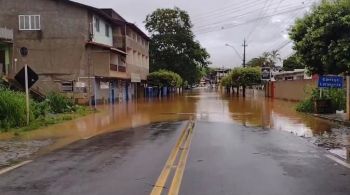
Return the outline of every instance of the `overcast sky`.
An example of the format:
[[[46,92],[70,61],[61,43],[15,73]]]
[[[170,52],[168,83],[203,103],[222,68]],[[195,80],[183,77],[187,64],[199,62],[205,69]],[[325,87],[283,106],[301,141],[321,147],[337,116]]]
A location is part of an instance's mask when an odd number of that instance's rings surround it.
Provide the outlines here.
[[[309,9],[314,2],[318,2],[318,0],[75,0],[75,1],[97,7],[102,8],[112,8],[130,22],[134,23],[146,32],[144,26],[143,22],[148,14],[158,8],[172,8],[175,6],[187,11],[190,15],[194,26],[193,30],[197,39],[206,50],[211,54],[212,67],[227,67],[240,66],[242,63],[241,57],[243,53],[243,48],[242,46],[244,38],[247,38],[247,61],[252,58],[260,55],[265,51],[270,51],[276,49],[280,49],[281,57],[286,59],[292,52],[292,45],[289,41],[287,28],[294,22],[295,18],[303,16]],[[225,44],[231,44],[237,51],[232,48],[225,46]]]

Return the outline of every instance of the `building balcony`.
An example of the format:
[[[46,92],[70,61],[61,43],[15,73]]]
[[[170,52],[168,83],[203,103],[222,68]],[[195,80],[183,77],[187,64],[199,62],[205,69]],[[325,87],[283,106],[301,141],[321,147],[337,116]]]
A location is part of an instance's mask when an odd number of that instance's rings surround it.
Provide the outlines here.
[[[110,64],[110,69],[109,76],[112,77],[124,79],[129,79],[129,77],[126,70],[126,66],[124,65]]]
[[[140,52],[144,54],[148,55],[149,52],[148,47],[145,46],[131,38],[132,37],[126,36],[126,46],[127,48],[131,48]]]

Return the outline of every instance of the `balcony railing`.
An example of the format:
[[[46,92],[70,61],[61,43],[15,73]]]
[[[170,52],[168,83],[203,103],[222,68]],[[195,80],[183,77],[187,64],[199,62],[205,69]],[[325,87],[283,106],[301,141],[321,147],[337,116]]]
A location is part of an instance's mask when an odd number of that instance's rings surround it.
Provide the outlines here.
[[[110,70],[120,72],[126,72],[126,67],[124,66],[119,65],[115,64],[110,64]]]
[[[126,67],[124,66],[118,66],[118,72],[126,72]]]

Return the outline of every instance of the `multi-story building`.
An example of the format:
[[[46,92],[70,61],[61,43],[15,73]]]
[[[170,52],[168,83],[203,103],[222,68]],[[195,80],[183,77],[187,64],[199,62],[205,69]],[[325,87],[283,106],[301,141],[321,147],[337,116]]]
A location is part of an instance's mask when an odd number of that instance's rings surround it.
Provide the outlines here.
[[[2,70],[9,81],[13,79],[15,74],[26,64],[39,74],[39,80],[32,89],[45,94],[51,91],[58,91],[74,97],[82,103],[86,103],[90,100],[95,100],[99,102],[111,102],[127,100],[137,96],[140,92],[149,72],[149,37],[135,25],[128,22],[112,9],[100,9],[71,1],[67,0],[0,0],[0,6],[2,10],[0,14],[0,63],[4,64]],[[24,47],[28,48],[28,53],[26,57],[21,56],[19,50]]]

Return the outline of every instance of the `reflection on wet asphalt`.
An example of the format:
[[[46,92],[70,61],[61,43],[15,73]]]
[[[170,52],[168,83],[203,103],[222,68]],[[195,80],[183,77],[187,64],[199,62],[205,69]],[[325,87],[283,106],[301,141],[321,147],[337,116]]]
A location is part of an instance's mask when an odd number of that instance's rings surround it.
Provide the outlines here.
[[[52,126],[34,131],[24,132],[17,137],[10,133],[5,133],[0,135],[0,140],[7,140],[15,138],[17,140],[33,140],[54,139],[55,143],[48,150],[56,149],[73,142],[81,139],[85,139],[102,133],[111,132],[122,129],[136,127],[158,122],[184,120],[188,119],[190,115],[195,115],[199,120],[240,124],[246,126],[261,126],[268,129],[272,129],[290,132],[298,136],[309,137],[331,133],[331,129],[336,127],[326,121],[295,112],[295,102],[268,99],[263,97],[254,97],[241,98],[230,96],[206,89],[198,89],[182,94],[160,99],[145,99],[112,105],[99,106],[100,112],[83,118]],[[336,135],[336,141],[345,145],[350,143],[350,135],[346,136],[340,135]]]
[[[18,140],[55,138],[55,143],[47,150],[48,154],[36,159],[31,163],[0,176],[0,194],[88,194],[103,194],[137,195],[150,193],[162,170],[168,157],[188,119],[194,117],[196,124],[181,187],[180,194],[203,195],[208,194],[255,194],[264,195],[315,194],[319,195],[328,194],[350,194],[350,170],[325,157],[325,151],[302,138],[315,139],[319,136],[327,135],[335,138],[336,143],[347,145],[350,139],[346,134],[334,134],[336,129],[343,129],[328,122],[295,112],[295,103],[258,97],[241,98],[229,96],[213,91],[203,89],[161,99],[145,99],[134,102],[100,107],[101,112],[87,117],[35,131],[22,133]],[[10,134],[0,135],[0,140],[12,139]],[[165,193],[169,188],[169,180],[164,187]]]

